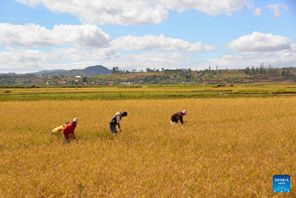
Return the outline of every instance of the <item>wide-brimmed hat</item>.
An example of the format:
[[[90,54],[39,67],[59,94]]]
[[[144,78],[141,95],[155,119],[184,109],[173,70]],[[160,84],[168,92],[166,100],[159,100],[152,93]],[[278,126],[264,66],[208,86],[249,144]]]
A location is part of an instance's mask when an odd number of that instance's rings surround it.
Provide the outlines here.
[[[78,123],[78,118],[75,117],[73,120],[73,122]]]

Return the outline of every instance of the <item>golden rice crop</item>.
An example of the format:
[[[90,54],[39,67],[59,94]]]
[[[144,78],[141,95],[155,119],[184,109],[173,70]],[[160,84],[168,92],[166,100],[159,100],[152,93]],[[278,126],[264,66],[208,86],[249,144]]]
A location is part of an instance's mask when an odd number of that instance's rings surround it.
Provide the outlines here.
[[[294,96],[285,98],[209,99],[100,101],[48,101],[14,102],[0,102],[0,197],[234,197],[272,197],[272,175],[277,174],[289,174],[294,185],[296,174],[296,101]],[[76,116],[80,119],[75,133],[79,141],[64,145],[61,136],[53,136],[49,133],[52,129]],[[122,122],[123,131],[115,136],[111,136],[108,131],[108,123],[113,114],[121,110],[126,110],[129,114]],[[169,119],[171,114],[181,109],[188,109],[188,115],[184,117],[185,125],[169,126]],[[295,187],[292,186],[292,192],[287,195],[296,196]]]

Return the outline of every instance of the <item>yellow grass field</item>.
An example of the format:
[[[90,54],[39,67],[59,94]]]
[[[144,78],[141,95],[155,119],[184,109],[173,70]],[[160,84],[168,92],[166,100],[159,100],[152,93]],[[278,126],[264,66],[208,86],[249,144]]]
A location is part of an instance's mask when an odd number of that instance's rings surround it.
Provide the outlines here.
[[[280,97],[276,98],[193,99],[157,100],[91,101],[87,100],[65,101],[32,101],[0,102],[0,197],[269,197],[280,195],[272,193],[272,175],[277,174],[290,174],[292,182],[292,192],[283,196],[296,197],[296,97]],[[78,143],[63,144],[62,136],[51,136],[50,130],[77,116],[79,121],[76,131]],[[108,123],[115,111],[126,110],[130,114],[121,122],[123,131],[112,137],[108,131]],[[188,114],[185,118],[185,125],[170,126],[169,121],[171,113],[187,108]]]

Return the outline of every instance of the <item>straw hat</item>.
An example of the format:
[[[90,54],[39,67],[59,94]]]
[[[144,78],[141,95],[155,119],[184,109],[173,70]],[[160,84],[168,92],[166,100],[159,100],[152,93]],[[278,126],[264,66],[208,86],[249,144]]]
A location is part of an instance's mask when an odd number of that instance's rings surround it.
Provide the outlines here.
[[[78,118],[75,117],[73,120],[73,122],[78,123]]]

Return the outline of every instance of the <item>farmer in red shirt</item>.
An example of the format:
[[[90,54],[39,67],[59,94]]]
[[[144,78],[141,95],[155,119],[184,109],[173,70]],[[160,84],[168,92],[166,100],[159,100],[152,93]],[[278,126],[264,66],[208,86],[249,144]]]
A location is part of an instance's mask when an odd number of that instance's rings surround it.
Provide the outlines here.
[[[75,134],[74,134],[76,126],[77,126],[78,120],[77,118],[74,118],[72,122],[68,123],[64,128],[63,130],[63,134],[65,142],[65,143],[69,143],[72,139],[76,140]]]

